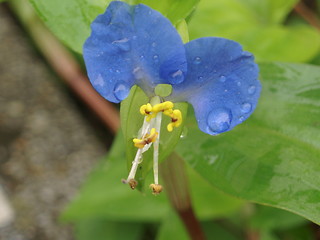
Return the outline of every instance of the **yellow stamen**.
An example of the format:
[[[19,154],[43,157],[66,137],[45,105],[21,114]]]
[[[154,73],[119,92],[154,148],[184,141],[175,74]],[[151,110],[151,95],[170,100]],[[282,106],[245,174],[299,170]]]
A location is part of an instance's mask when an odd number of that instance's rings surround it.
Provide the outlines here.
[[[154,105],[152,109],[153,114],[154,113],[165,112],[172,112],[172,109],[174,105],[172,102],[168,101],[158,104]]]
[[[149,134],[148,132],[142,139],[136,139],[138,138],[133,139],[134,145],[135,147],[139,148],[143,148],[145,145],[155,142],[158,135],[158,133],[155,128],[152,128]]]
[[[161,185],[159,184],[150,184],[150,186],[149,186],[152,190],[154,195],[157,195],[161,193],[163,189]]]
[[[172,132],[174,127],[179,127],[181,125],[182,121],[182,115],[181,111],[176,109],[177,110],[172,110],[174,111],[170,114],[168,114],[171,118],[171,124],[170,122],[167,126],[167,130],[170,132]]]

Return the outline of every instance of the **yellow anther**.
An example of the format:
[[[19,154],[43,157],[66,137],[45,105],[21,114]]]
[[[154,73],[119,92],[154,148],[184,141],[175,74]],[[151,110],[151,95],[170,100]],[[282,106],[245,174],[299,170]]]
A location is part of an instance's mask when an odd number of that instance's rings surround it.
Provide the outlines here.
[[[177,110],[173,110],[172,112],[169,116],[171,117],[171,121],[167,126],[167,130],[170,132],[172,132],[174,127],[179,127],[181,125],[182,121],[182,115],[181,111],[176,109]]]
[[[147,105],[142,105],[140,108],[140,112],[142,115],[146,115],[146,116],[150,114],[152,111],[152,107],[150,103],[145,104]]]
[[[146,134],[142,139],[136,139],[138,138],[133,139],[134,145],[134,146],[138,148],[142,148],[146,145],[150,143],[151,143],[155,142],[158,135],[158,133],[155,128],[152,128],[150,132],[151,133]]]
[[[150,184],[150,189],[152,189],[153,194],[156,195],[160,194],[161,193],[163,189],[162,185],[158,184]]]
[[[152,112],[154,113],[165,112],[163,113],[168,112],[172,112],[172,109],[174,105],[172,102],[168,101],[158,104],[154,105],[152,109]]]

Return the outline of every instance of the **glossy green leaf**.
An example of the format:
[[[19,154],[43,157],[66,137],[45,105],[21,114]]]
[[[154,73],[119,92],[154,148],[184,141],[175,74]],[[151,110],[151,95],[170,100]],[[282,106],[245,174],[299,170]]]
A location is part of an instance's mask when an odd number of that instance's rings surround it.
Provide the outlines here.
[[[200,3],[189,24],[190,39],[209,36],[215,36],[228,38],[237,41],[243,45],[244,49],[253,52],[258,61],[275,61],[304,62],[309,61],[314,58],[320,49],[320,33],[310,26],[302,24],[290,25],[284,25],[280,23],[296,1],[272,0],[257,1],[251,0],[231,0],[219,1],[203,0]]]
[[[122,134],[120,133],[113,145],[107,161],[103,160],[93,172],[82,189],[79,195],[63,214],[62,219],[77,222],[88,219],[93,219],[101,218],[107,221],[145,221],[160,222],[171,210],[165,192],[156,197],[149,191],[142,195],[139,191],[133,191],[126,185],[121,183],[120,179],[126,177],[127,172],[126,167],[125,154]],[[228,216],[239,209],[242,206],[243,202],[218,191],[206,182],[191,169],[189,169],[189,174],[191,190],[191,195],[196,213],[201,219],[205,219]],[[148,181],[152,181],[149,175]]]
[[[178,240],[176,239],[183,240],[189,240],[190,238],[181,220],[177,214],[176,214],[173,209],[164,220],[161,226],[157,235],[156,240]]]
[[[257,206],[257,209],[254,215],[250,220],[250,224],[251,228],[256,229],[260,230],[258,231],[265,230],[286,230],[291,228],[295,228],[303,225],[308,222],[308,221],[300,216],[284,210],[265,206]]]
[[[244,123],[238,126],[233,130],[215,137],[207,135],[199,131],[195,122],[188,124],[189,132],[187,137],[179,143],[177,151],[191,166],[213,185],[228,193],[251,201],[285,209],[298,214],[316,223],[320,224],[320,163],[320,68],[309,65],[287,64],[261,64],[261,77],[263,88],[261,97],[257,108],[253,115]]]
[[[52,1],[44,0],[29,0],[33,5],[39,15],[53,33],[72,49],[80,53],[82,52],[82,46],[85,40],[90,34],[90,24],[96,17],[98,15],[104,12],[111,0],[56,0]],[[174,24],[187,17],[192,12],[199,0],[164,0],[160,1],[146,0],[127,0],[127,2],[133,4],[143,3],[161,12],[171,20],[173,24]]]
[[[181,220],[174,212],[170,212],[163,222],[159,230],[156,240],[189,240],[191,239],[188,234],[186,229]],[[230,230],[218,224],[212,220],[210,221],[201,222],[202,229],[207,239],[230,240],[240,240],[244,239],[237,236],[233,235]]]
[[[255,15],[255,17],[259,22],[263,24],[274,23],[282,23],[287,15],[288,15],[298,1],[299,0],[258,0],[260,1],[252,0],[240,0],[245,6],[249,8],[251,12]]]
[[[150,101],[141,89],[135,86],[131,90],[129,95],[121,104],[121,123],[123,130],[126,146],[127,162],[129,170],[133,160],[136,154],[137,150],[132,141],[132,139],[137,137],[140,129],[142,127],[144,116],[140,114],[139,110],[142,105],[146,104]],[[165,160],[173,150],[179,140],[183,130],[183,123],[179,128],[175,128],[172,132],[168,132],[166,128],[167,124],[172,120],[168,117],[163,115],[162,121],[162,125],[160,135],[159,162]],[[143,154],[143,162],[139,166],[136,176],[136,180],[138,181],[138,187],[142,190],[144,180],[148,173],[152,167],[153,162],[153,147],[151,146],[149,150]],[[184,103],[178,103],[174,105],[175,109],[181,110],[184,120],[186,117],[188,104]]]
[[[130,0],[132,1],[136,4],[138,3],[142,3],[147,5],[160,12],[165,16],[170,19],[173,24],[175,24],[180,21],[188,17],[196,7],[198,3],[201,0],[163,0],[159,1],[149,0]]]
[[[142,236],[143,230],[143,225],[139,223],[125,223],[113,222],[103,219],[92,219],[80,221],[75,224],[75,234],[77,240],[104,240],[108,239],[117,240],[140,240]]]

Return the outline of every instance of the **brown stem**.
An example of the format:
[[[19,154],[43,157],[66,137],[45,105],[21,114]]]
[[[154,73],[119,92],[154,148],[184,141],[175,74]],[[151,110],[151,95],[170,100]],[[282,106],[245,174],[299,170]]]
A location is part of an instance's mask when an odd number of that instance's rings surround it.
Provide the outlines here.
[[[119,113],[115,107],[100,96],[92,87],[87,78],[74,58],[70,53],[47,29],[36,16],[32,8],[27,1],[15,0],[11,0],[10,5],[17,16],[25,27],[29,34],[50,65],[55,71],[69,86],[89,107],[101,119],[104,124],[110,128],[113,133],[116,133],[119,127],[120,122]]]
[[[205,240],[205,236],[203,232],[200,224],[194,213],[191,202],[189,191],[188,183],[184,161],[177,154],[173,153],[169,157],[165,162],[161,164],[160,169],[164,181],[165,189],[172,204],[175,209],[183,222],[192,240]]]
[[[320,31],[320,21],[316,14],[311,10],[301,1],[294,7],[294,11],[297,13],[311,25]]]

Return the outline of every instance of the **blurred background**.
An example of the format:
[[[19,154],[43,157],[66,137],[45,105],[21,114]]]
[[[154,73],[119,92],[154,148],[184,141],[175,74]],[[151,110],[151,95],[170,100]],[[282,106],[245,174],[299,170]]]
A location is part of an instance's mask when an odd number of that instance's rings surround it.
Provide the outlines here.
[[[185,232],[178,219],[172,226],[162,226],[166,230],[158,237],[160,213],[141,218],[128,210],[129,214],[105,214],[106,218],[100,216],[95,218],[100,210],[83,216],[73,213],[87,207],[80,204],[69,211],[67,221],[61,219],[61,215],[73,199],[79,194],[79,190],[89,174],[107,154],[119,125],[118,107],[108,103],[94,92],[87,81],[80,55],[66,48],[48,31],[26,0],[0,4],[0,240],[17,240],[128,239],[187,239]],[[218,1],[202,0],[196,10],[190,17],[189,30],[191,39],[206,36],[221,36],[236,40],[243,44],[244,48],[254,53],[258,61],[282,61],[320,65],[319,1],[309,0],[282,5],[275,11],[256,1]],[[231,197],[211,188],[195,173],[188,169],[194,185],[203,186],[191,194],[206,197],[208,188],[213,191],[212,195],[218,209],[211,210],[198,199],[196,210],[208,215],[203,225],[206,233],[214,230],[217,239],[246,239],[250,240],[297,239],[320,239],[320,230],[318,226],[294,214],[269,207],[259,206]],[[167,200],[159,200],[164,206],[170,206]],[[141,211],[149,213],[152,206]],[[116,209],[120,213],[122,208],[120,204]],[[130,205],[130,197],[124,205]],[[202,22],[211,22],[207,26]],[[124,224],[116,225],[121,220]],[[123,230],[128,230],[128,237]],[[136,216],[138,220],[131,220]]]

